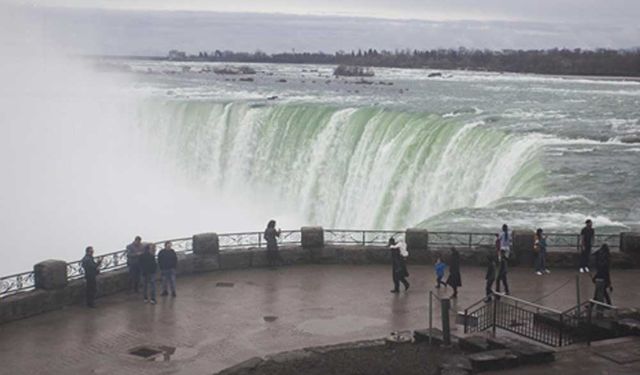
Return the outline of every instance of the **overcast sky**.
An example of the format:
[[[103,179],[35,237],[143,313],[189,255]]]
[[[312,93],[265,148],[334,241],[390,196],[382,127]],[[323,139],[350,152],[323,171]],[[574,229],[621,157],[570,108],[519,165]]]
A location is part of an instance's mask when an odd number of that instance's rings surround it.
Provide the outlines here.
[[[29,9],[29,33],[38,32],[73,53],[124,54],[165,54],[169,49],[176,48],[192,52],[220,49],[251,51],[259,49],[269,52],[282,51],[333,51],[366,48],[386,49],[456,47],[501,49],[508,48],[551,48],[555,47],[582,48],[620,48],[637,47],[640,43],[640,1],[624,0],[388,0],[224,0],[4,0],[19,7],[11,11],[21,13]]]

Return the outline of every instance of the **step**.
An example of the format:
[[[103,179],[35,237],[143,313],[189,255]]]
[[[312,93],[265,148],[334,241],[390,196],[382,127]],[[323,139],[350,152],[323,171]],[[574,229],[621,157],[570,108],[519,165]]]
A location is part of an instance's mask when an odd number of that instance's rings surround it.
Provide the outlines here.
[[[472,365],[473,371],[476,372],[507,369],[519,366],[520,362],[519,358],[513,351],[506,349],[494,349],[496,350],[491,350],[467,355]]]

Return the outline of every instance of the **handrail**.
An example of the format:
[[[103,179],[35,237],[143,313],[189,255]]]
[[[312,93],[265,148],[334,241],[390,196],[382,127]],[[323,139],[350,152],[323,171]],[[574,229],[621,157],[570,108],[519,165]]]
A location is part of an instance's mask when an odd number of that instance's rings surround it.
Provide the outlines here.
[[[524,300],[502,293],[496,292],[494,290],[493,294],[505,299],[514,301],[517,303],[533,307],[539,310],[545,310],[549,312],[551,312],[555,314],[562,314],[562,312],[558,310],[544,306],[540,305]]]

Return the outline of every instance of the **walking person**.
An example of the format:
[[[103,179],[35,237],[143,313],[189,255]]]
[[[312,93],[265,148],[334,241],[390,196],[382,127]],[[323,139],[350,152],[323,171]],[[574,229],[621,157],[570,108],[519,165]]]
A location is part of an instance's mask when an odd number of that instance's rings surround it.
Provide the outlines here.
[[[129,272],[131,290],[138,293],[141,276],[140,257],[144,251],[142,241],[140,236],[136,236],[133,242],[126,247],[127,260],[127,264]]]
[[[155,256],[155,244],[146,244],[144,247],[144,253],[141,255],[139,260],[144,282],[143,291],[144,302],[147,303],[156,304],[156,276],[157,266]]]
[[[487,258],[488,263],[487,266],[487,270],[485,276],[485,282],[486,280],[485,289],[486,296],[485,300],[486,302],[490,301],[493,293],[492,289],[493,285],[496,280],[496,264],[495,260],[498,258],[494,255],[488,255]]]
[[[437,285],[436,283],[436,288],[440,288],[441,284],[445,286],[446,289],[447,284],[444,282],[442,280],[444,276],[445,271],[447,264],[442,261],[440,257],[438,257],[435,264],[436,279]]]
[[[508,295],[510,294],[507,280],[508,266],[506,254],[505,250],[501,250],[500,258],[499,256],[498,260],[497,271],[496,288],[496,292],[500,293],[501,282],[504,286],[505,294]]]
[[[534,251],[536,254],[536,274],[538,275],[549,274],[550,272],[546,267],[546,258],[547,246],[546,237],[543,233],[543,229],[539,228],[536,231],[534,246]]]
[[[592,248],[594,241],[595,232],[593,228],[593,222],[588,218],[585,222],[585,227],[581,230],[580,237],[580,245],[581,249],[580,260],[580,268],[579,272],[583,273],[586,272],[590,272],[589,267],[589,258]]]
[[[158,264],[161,272],[162,284],[162,296],[168,296],[168,284],[170,287],[172,297],[176,297],[176,279],[177,257],[176,253],[172,248],[172,243],[168,241],[164,243],[164,247],[157,255]]]
[[[592,279],[592,280],[596,285],[594,299],[611,305],[611,298],[609,292],[613,292],[610,276],[610,250],[607,244],[604,244],[595,252],[596,256],[596,272]],[[599,285],[602,290],[597,290]]]
[[[84,276],[86,283],[86,302],[87,306],[91,308],[95,308],[95,300],[97,289],[97,276],[99,272],[100,261],[96,262],[93,257],[94,250],[93,250],[92,246],[88,246],[85,250],[85,255],[81,261],[81,265],[84,271]]]
[[[403,252],[407,254],[403,249],[402,244],[397,243],[393,237],[390,237],[388,244],[391,252],[392,264],[392,277],[394,285],[394,289],[390,293],[399,293],[399,287],[400,281],[404,286],[406,291],[409,289],[410,285],[406,279],[409,275],[407,270]]]
[[[276,220],[270,220],[265,231],[263,236],[267,243],[267,261],[269,266],[272,267],[276,266],[278,261],[282,264],[282,260],[279,254],[278,245],[277,239],[279,238],[281,233],[280,229],[276,229]]]
[[[510,256],[511,247],[512,243],[512,237],[509,231],[507,224],[503,224],[502,229],[498,236],[500,256],[505,256],[508,259]],[[504,251],[504,255],[503,254]]]
[[[457,289],[462,286],[461,282],[460,265],[460,257],[459,253],[455,247],[451,247],[451,255],[449,267],[449,275],[447,279],[446,283],[453,288],[453,293],[451,298],[457,298]]]

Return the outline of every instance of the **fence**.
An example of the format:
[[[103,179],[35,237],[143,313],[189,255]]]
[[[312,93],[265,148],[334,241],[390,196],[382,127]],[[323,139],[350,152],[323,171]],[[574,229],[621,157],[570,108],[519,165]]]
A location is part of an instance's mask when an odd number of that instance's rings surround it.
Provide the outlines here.
[[[361,245],[384,246],[391,236],[400,242],[405,240],[405,231],[324,229],[324,243],[331,245]],[[495,233],[432,232],[428,232],[428,246],[455,246],[461,249],[472,249],[481,246],[492,246],[495,241]],[[218,234],[220,252],[231,251],[238,249],[255,248],[260,249],[266,246],[263,236],[263,232],[243,232]],[[0,297],[35,289],[35,276],[33,271],[28,271],[0,278]],[[104,272],[120,269],[126,267],[126,250],[121,250],[95,257],[101,261],[100,270]],[[571,234],[553,234],[548,234],[548,245],[550,249],[572,248],[579,249],[579,235]],[[287,230],[281,232],[279,243],[285,245],[301,245],[301,230]],[[606,242],[614,249],[619,247],[620,234],[595,235],[595,247]],[[176,252],[191,253],[192,249],[192,237],[170,240]],[[80,260],[67,263],[67,275],[69,280],[77,279],[83,277],[83,272]],[[165,241],[159,241],[154,244],[161,248]]]

